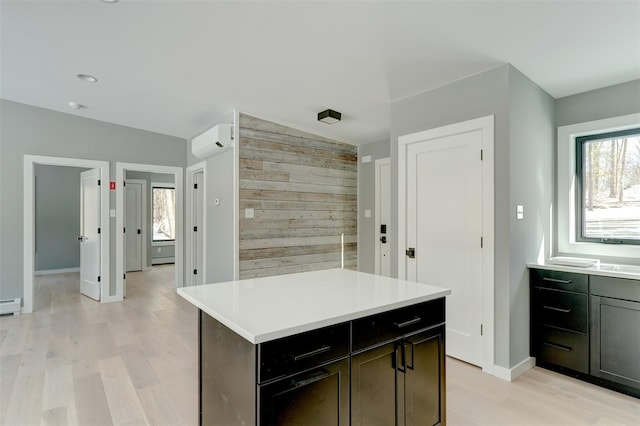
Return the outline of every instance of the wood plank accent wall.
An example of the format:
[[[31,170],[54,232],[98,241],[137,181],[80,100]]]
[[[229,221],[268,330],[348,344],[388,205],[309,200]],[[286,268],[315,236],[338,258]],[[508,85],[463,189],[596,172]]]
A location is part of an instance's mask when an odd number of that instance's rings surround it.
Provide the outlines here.
[[[240,197],[240,279],[250,278],[341,267],[344,246],[344,268],[357,269],[357,147],[328,139],[240,113],[239,157]],[[245,219],[246,208],[254,209],[254,219]]]

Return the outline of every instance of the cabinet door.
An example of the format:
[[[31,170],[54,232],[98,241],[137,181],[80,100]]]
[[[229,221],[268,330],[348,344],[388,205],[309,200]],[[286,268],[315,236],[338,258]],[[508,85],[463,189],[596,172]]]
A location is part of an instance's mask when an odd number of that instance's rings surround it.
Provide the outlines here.
[[[347,358],[336,362],[266,384],[259,386],[260,425],[271,425],[345,426],[349,425],[349,360]]]
[[[405,411],[405,422],[406,426],[423,425],[445,424],[445,399],[444,342],[444,328],[438,327],[437,329],[411,336],[406,339],[406,347]]]
[[[640,303],[596,296],[591,296],[592,319],[591,340],[591,374],[595,376],[610,380],[640,390]]]
[[[390,343],[379,347],[367,350],[352,357],[351,366],[351,426],[388,426],[397,424],[399,406],[398,401],[399,396],[396,390],[396,377],[403,379],[402,375],[397,374],[400,346],[394,343]]]

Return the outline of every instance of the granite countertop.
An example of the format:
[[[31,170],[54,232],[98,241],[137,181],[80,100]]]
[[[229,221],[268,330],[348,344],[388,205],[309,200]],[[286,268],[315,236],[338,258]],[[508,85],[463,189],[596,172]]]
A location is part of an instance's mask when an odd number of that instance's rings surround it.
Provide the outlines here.
[[[443,297],[451,293],[450,289],[343,269],[324,270],[179,288],[178,294],[250,342],[256,344],[371,315]]]

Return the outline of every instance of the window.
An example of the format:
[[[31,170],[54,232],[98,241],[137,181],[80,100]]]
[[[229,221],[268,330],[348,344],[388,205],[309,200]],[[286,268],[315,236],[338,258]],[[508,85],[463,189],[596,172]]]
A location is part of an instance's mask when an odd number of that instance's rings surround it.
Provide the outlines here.
[[[576,144],[576,241],[621,244],[640,244],[640,127],[625,130],[580,136],[575,138]]]
[[[153,184],[152,188],[153,236],[153,242],[175,241],[175,188],[168,184],[164,185],[160,184]]]

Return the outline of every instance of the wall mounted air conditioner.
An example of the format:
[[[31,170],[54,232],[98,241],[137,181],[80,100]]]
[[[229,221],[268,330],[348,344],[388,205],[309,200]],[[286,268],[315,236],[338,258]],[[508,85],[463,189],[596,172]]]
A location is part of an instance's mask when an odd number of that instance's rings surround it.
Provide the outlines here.
[[[197,157],[202,159],[222,152],[233,147],[234,143],[233,130],[233,124],[218,124],[192,139],[192,153]]]

